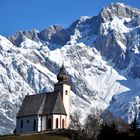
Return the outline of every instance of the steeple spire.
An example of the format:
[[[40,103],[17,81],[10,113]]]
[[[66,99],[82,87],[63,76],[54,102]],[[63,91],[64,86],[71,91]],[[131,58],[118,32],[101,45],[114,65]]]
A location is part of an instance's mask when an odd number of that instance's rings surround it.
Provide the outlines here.
[[[64,66],[64,62],[63,62],[61,67],[60,70],[60,71],[57,76],[58,83],[67,83],[68,79],[68,75],[67,74]]]

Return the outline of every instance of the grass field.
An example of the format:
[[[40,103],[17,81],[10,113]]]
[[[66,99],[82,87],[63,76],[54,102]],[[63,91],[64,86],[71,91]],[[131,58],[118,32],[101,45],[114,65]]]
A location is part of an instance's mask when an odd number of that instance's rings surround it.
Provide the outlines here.
[[[62,136],[53,136],[46,134],[37,134],[35,135],[21,136],[8,136],[0,137],[0,140],[71,140],[67,138]]]

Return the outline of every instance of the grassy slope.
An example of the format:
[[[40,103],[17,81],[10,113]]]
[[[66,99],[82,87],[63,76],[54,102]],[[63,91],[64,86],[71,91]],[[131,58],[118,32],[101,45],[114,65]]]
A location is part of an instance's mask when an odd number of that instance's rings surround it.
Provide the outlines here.
[[[0,140],[70,140],[68,138],[60,136],[50,136],[46,134],[37,134],[39,135],[35,135],[23,136],[10,136],[0,137]]]

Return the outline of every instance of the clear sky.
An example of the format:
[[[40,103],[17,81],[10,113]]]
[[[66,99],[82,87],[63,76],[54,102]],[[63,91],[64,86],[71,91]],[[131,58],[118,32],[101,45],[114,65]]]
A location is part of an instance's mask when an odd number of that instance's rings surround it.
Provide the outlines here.
[[[2,35],[7,36],[12,34],[19,30],[25,30],[34,29],[41,30],[49,26],[50,25],[58,24],[64,26],[65,28],[69,26],[73,21],[77,19],[81,16],[92,16],[96,15],[100,12],[101,8],[107,5],[112,2],[122,2],[128,5],[138,8],[140,8],[140,0],[0,0],[0,35]]]

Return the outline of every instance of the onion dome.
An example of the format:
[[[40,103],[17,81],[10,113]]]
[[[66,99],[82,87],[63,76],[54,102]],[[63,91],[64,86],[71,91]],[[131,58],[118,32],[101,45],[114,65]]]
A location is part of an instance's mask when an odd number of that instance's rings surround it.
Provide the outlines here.
[[[68,80],[68,76],[64,66],[63,63],[60,69],[60,71],[57,76],[58,83],[67,83]]]

